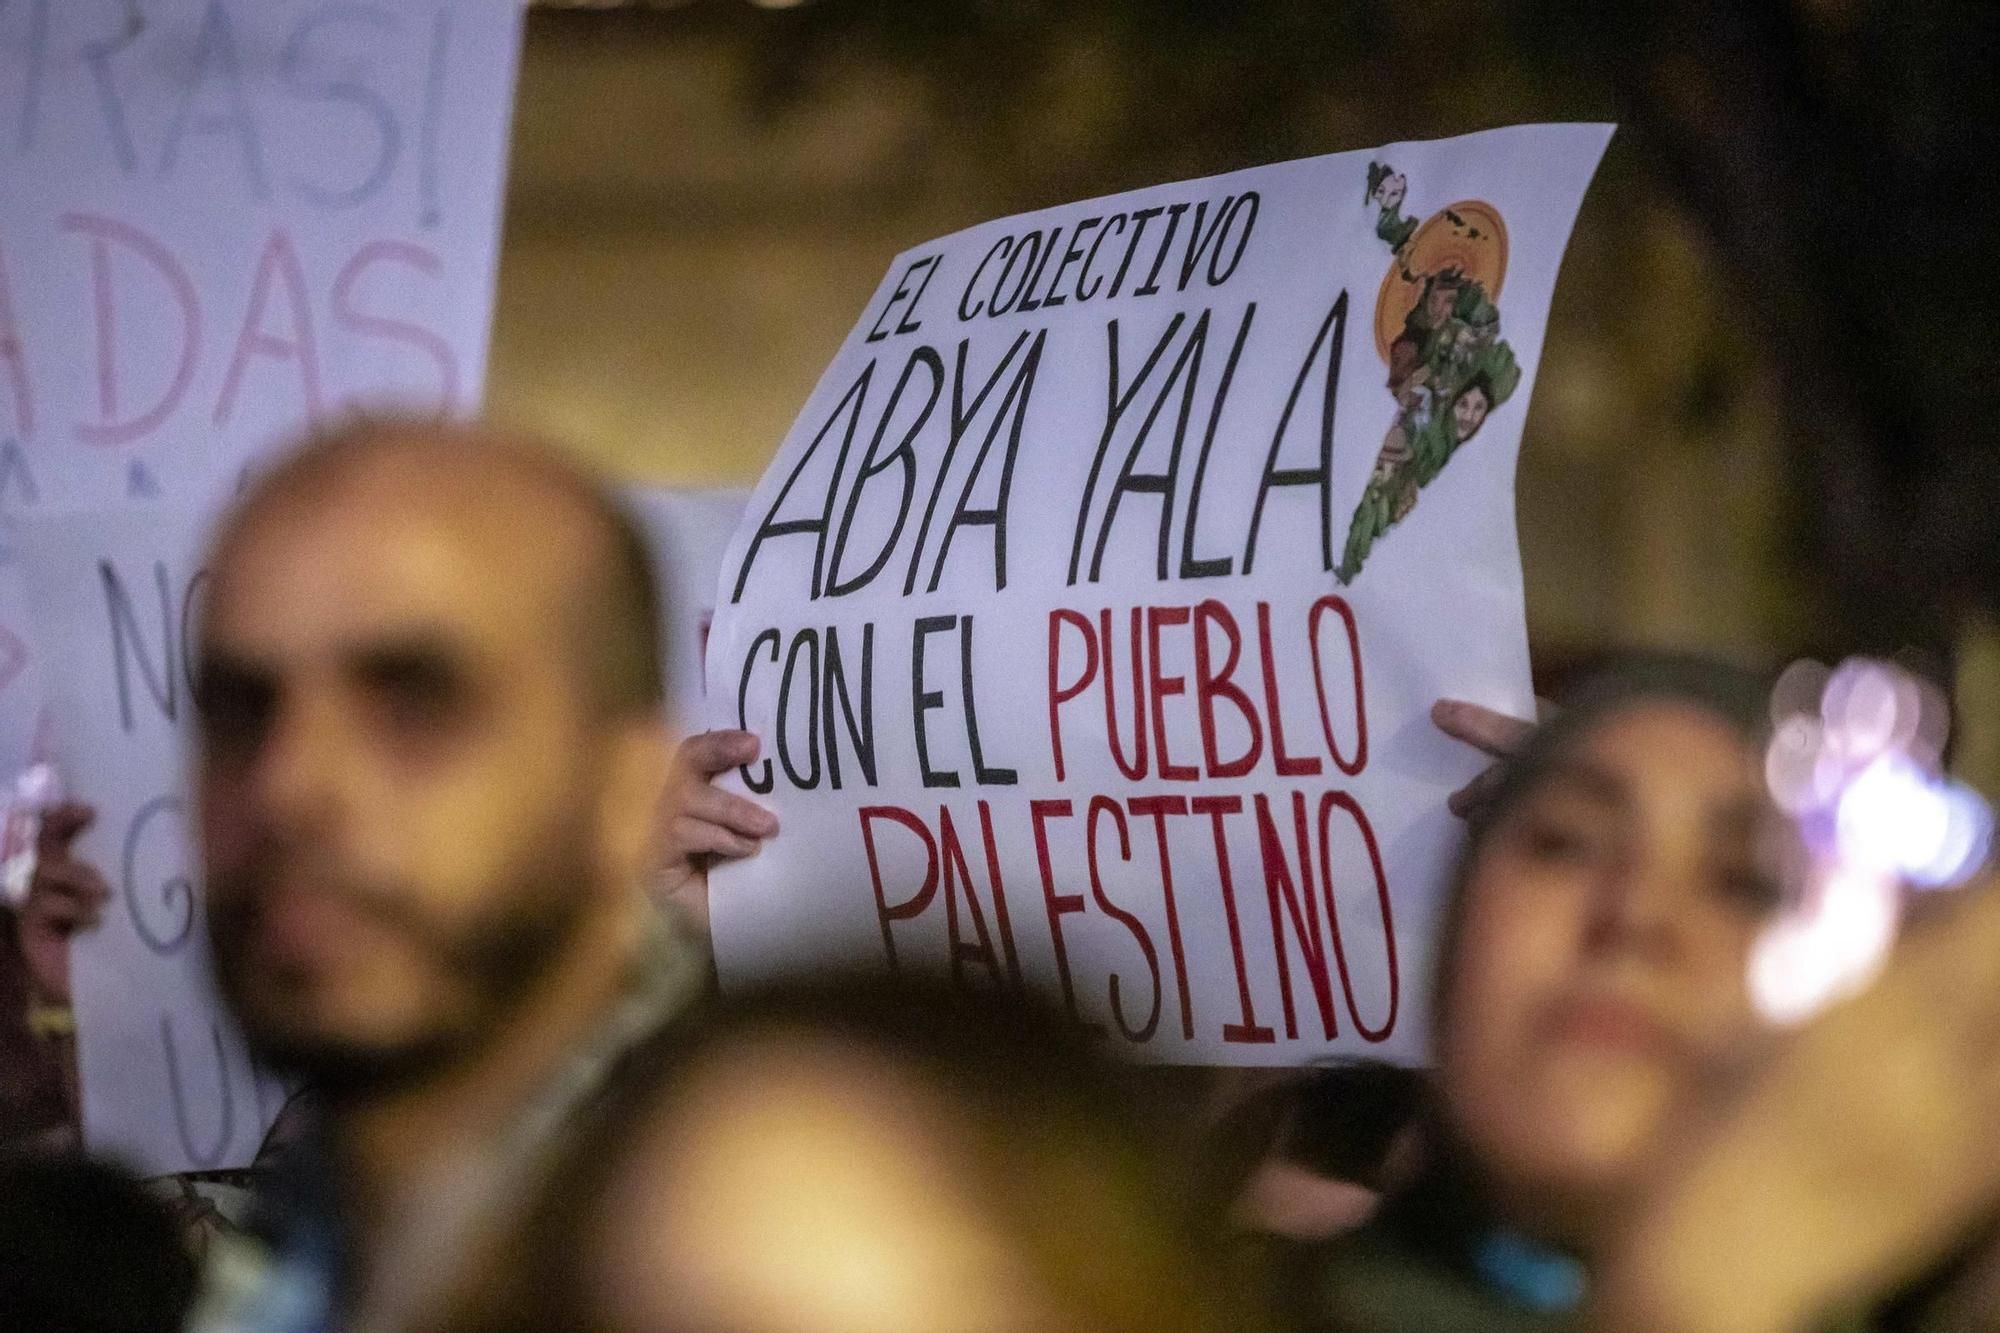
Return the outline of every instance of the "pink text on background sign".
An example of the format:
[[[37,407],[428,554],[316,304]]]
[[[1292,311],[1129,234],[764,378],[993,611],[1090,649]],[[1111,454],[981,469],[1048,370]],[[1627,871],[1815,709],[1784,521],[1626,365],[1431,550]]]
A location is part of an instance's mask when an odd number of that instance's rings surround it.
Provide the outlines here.
[[[181,419],[204,364],[223,367],[213,401],[202,401],[197,431],[226,428],[254,378],[261,393],[281,384],[295,395],[303,416],[319,417],[331,408],[325,368],[334,339],[356,340],[395,348],[424,369],[440,406],[455,403],[463,380],[457,353],[442,333],[418,320],[383,312],[374,302],[385,289],[409,289],[417,280],[435,288],[445,276],[445,260],[433,249],[391,237],[367,241],[347,252],[333,271],[310,273],[288,231],[273,227],[256,254],[246,256],[247,294],[240,306],[218,312],[194,280],[188,264],[158,239],[128,221],[82,212],[63,215],[59,228],[80,247],[88,287],[78,295],[90,311],[91,360],[97,400],[94,414],[70,424],[81,443],[110,447],[145,442]],[[53,353],[15,318],[8,254],[0,250],[0,387],[12,400],[12,424],[21,437],[32,437],[37,419],[35,358]],[[134,321],[133,308],[150,289],[153,310],[165,299],[171,354],[137,365],[123,331]]]

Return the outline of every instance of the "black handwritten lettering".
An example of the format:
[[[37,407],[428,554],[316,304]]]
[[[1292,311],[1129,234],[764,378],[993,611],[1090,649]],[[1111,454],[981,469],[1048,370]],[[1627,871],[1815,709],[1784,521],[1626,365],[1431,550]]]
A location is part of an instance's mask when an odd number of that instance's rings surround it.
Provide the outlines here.
[[[1304,486],[1318,487],[1323,570],[1334,569],[1331,490],[1333,433],[1349,294],[1343,289],[1317,331],[1293,385],[1275,431],[1256,494],[1243,559],[1243,573],[1251,573],[1267,498],[1274,489]],[[1321,406],[1318,461],[1314,467],[1279,467],[1278,457],[1299,398],[1323,347],[1327,347],[1327,367]]]
[[[992,422],[966,475],[957,502],[940,540],[927,591],[937,591],[954,537],[962,527],[989,527],[993,533],[994,589],[1001,592],[1007,585],[1007,521],[1016,461],[1047,334],[1038,333],[994,413]],[[1008,426],[1008,440],[1002,458],[995,498],[990,506],[974,507],[970,502],[1003,424]],[[959,374],[954,378],[953,430],[939,473],[940,486],[948,472],[964,430],[970,426],[978,409],[961,416],[961,402],[965,343],[960,346]],[[926,514],[926,527],[936,500],[936,490]]]
[[[908,519],[918,471],[914,445],[940,399],[945,374],[942,360],[934,348],[922,346],[914,349],[890,397],[874,437],[864,455],[851,488],[833,546],[827,573],[827,597],[834,598],[848,595],[868,585],[887,564]],[[841,578],[844,557],[862,499],[870,482],[893,464],[901,465],[902,475],[899,495],[889,502],[895,517],[888,535],[867,567],[850,578]],[[894,449],[877,457],[913,374],[921,367],[930,373],[930,385],[921,407]]]
[[[1018,771],[1012,768],[990,767],[986,764],[979,730],[974,686],[973,649],[974,615],[968,614],[960,619],[961,643],[961,683],[968,736],[968,746],[976,783],[982,786],[1012,785],[1018,782]]]
[[[1077,513],[1066,583],[1073,586],[1077,581],[1083,546],[1097,486],[1107,454],[1120,422],[1177,335],[1186,317],[1184,313],[1176,312],[1131,383],[1121,391],[1119,374],[1120,321],[1113,319],[1107,323],[1107,384],[1105,425],[1090,467]]]
[[[152,952],[163,957],[178,954],[187,946],[194,924],[196,895],[185,865],[185,806],[179,797],[168,795],[154,798],[140,807],[125,834],[122,851],[122,893],[135,933]],[[173,870],[161,878],[141,877],[141,851],[157,840],[149,837],[157,828],[160,836],[173,838]],[[155,924],[149,902],[155,898],[165,914],[164,925]]]
[[[926,691],[924,683],[925,640],[932,634],[947,632],[956,626],[957,618],[949,615],[922,617],[915,622],[912,639],[912,700],[914,733],[922,783],[927,788],[954,788],[960,786],[960,775],[955,771],[939,771],[932,767],[925,719],[926,713],[943,708],[943,691]]]
[[[1212,450],[1216,441],[1222,416],[1257,310],[1256,302],[1248,305],[1224,366],[1210,411],[1208,422],[1190,486],[1186,520],[1184,524],[1179,577],[1185,579],[1228,576],[1233,570],[1234,560],[1228,557],[1197,557],[1194,552],[1202,497]]]
[[[821,674],[820,640],[816,630],[807,628],[795,635],[787,652],[777,700],[776,747],[781,765],[793,786],[802,790],[816,789],[821,779],[819,678]],[[807,719],[802,729],[793,721],[794,676],[802,660],[806,662],[804,696]],[[792,754],[793,737],[802,730],[806,736],[807,765],[803,772],[794,762]]]
[[[860,704],[858,720],[848,684],[836,626],[828,626],[825,635],[826,658],[822,712],[825,719],[827,764],[831,788],[841,790],[840,748],[835,730],[836,704],[866,784],[871,787],[877,786],[876,747],[873,717],[873,657],[874,623],[869,621],[862,626],[860,681]]]
[[[872,359],[843,395],[797,461],[749,543],[730,598],[732,605],[741,599],[760,550],[768,540],[810,534],[818,538],[809,594],[816,600],[821,594],[827,535],[836,488],[844,470],[875,369]],[[815,517],[779,519],[786,501],[829,434],[844,421],[843,436],[821,511]]]
[[[187,1158],[201,1168],[212,1168],[220,1165],[234,1134],[235,1108],[221,1028],[212,1021],[206,1024],[214,1057],[214,1087],[212,1095],[202,1095],[203,1090],[190,1088],[184,1079],[171,1016],[163,1014],[160,1020],[160,1033],[168,1076],[168,1085],[177,1135]],[[198,1142],[194,1136],[195,1110],[199,1107],[214,1108],[216,1123],[212,1142]]]
[[[1100,578],[1105,551],[1123,499],[1128,494],[1158,495],[1160,501],[1155,578],[1165,580],[1168,576],[1168,551],[1180,462],[1198,385],[1202,355],[1206,347],[1211,312],[1205,310],[1199,315],[1182,349],[1160,385],[1152,405],[1139,426],[1108,497],[1090,567],[1089,580],[1095,582]],[[1140,472],[1138,465],[1152,429],[1177,383],[1182,383],[1181,403],[1164,472]]]
[[[1003,465],[1003,491],[1011,476],[1011,461],[1019,442],[1021,421],[1039,362],[1040,337],[1024,331],[1016,337],[967,407],[965,397],[970,339],[961,340],[957,353],[953,385],[950,432],[909,560],[903,587],[905,597],[913,592],[943,489],[961,444],[1001,380],[1032,338],[1034,347],[1007,386],[960,498],[962,506],[1010,409],[1016,414],[1007,457]],[[996,588],[1004,588],[1004,503],[988,511],[967,511],[963,521],[991,526],[995,529]],[[942,573],[943,549],[933,569],[929,590],[935,591]],[[955,510],[942,545],[948,551],[951,530],[960,525],[961,513]]]
[[[170,723],[178,720],[180,652],[177,648],[176,605],[169,592],[169,582],[165,562],[154,561],[152,571],[159,608],[158,652],[148,652],[147,638],[118,569],[109,559],[99,560],[98,568],[106,599],[114,651],[114,680],[122,728],[128,734],[136,729],[131,676],[135,667],[160,715]]]
[[[778,660],[782,636],[777,628],[769,628],[757,633],[745,655],[739,685],[737,719],[739,729],[748,730],[747,702],[751,681],[761,648],[768,642],[771,662],[775,665]],[[747,788],[757,794],[769,794],[776,786],[772,762],[767,758],[761,761],[761,773],[757,772],[748,764],[739,767],[739,772]]]

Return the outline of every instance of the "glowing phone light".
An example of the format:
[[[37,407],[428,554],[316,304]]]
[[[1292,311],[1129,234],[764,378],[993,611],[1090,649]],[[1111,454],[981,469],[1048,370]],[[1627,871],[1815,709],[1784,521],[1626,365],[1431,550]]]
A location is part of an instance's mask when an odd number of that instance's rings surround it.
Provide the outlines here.
[[[1962,883],[1988,861],[1994,842],[1994,813],[1976,793],[1937,772],[1948,732],[1948,709],[1941,691],[1888,663],[1855,658],[1830,671],[1817,663],[1797,663],[1780,677],[1772,702],[1774,733],[1765,757],[1765,778],[1773,799],[1795,822],[1804,850],[1796,903],[1768,927],[1753,950],[1749,980],[1754,1002],[1773,1023],[1796,1023],[1872,981],[1895,941],[1905,891],[1947,888]]]

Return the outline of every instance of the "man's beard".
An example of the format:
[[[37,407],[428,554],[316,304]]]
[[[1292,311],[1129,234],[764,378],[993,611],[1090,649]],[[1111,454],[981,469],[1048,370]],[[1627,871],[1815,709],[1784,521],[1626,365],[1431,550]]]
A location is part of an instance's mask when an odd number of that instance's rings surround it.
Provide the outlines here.
[[[416,905],[416,895],[337,871],[312,876],[312,893],[333,895],[350,910],[395,935],[466,998],[463,1015],[392,1042],[369,1042],[298,1030],[278,1015],[262,1012],[274,1003],[252,1001],[247,945],[269,885],[284,873],[284,852],[258,859],[211,901],[209,927],[218,983],[239,1021],[253,1056],[276,1073],[297,1077],[328,1102],[375,1095],[427,1079],[485,1047],[568,952],[589,906],[590,871],[579,820],[566,821],[529,845],[479,896],[485,910],[462,922],[442,923]]]

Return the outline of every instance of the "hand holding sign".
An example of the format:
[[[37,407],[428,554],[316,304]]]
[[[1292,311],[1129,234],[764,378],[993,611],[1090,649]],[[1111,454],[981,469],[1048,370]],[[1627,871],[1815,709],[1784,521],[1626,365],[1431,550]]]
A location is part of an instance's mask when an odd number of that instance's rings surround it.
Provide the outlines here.
[[[37,997],[48,1003],[66,1005],[70,1002],[69,951],[72,937],[97,925],[112,891],[98,868],[76,855],[75,841],[95,820],[95,811],[87,805],[67,801],[46,811],[42,817],[33,876],[19,914],[20,944]]]
[[[1505,760],[1517,751],[1532,734],[1537,723],[1515,717],[1464,700],[1450,699],[1438,701],[1431,710],[1432,721],[1443,733],[1470,746],[1495,761],[1470,782],[1453,792],[1448,799],[1448,808],[1459,817],[1466,817],[1491,795],[1500,778]],[[1546,713],[1548,707],[1538,700],[1538,715]]]
[[[720,730],[689,737],[677,748],[669,787],[661,887],[666,900],[706,933],[709,924],[708,867],[712,858],[742,858],[754,855],[761,841],[778,834],[777,818],[757,803],[714,785],[718,775],[756,760],[761,747],[757,737],[747,732]]]

